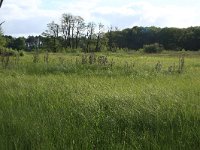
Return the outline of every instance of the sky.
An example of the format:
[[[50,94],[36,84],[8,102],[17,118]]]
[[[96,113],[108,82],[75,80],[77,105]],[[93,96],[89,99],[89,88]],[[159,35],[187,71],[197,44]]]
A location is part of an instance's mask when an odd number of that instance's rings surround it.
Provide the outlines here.
[[[5,0],[0,11],[0,22],[5,21],[2,27],[5,35],[11,35],[16,37],[21,36],[35,35],[39,35],[47,29],[47,24],[53,21],[59,24],[61,21],[61,17],[63,13],[70,13],[74,15],[78,15],[84,18],[86,22],[91,22],[102,23],[106,26],[110,26],[110,25],[118,27],[120,29],[126,28],[130,28],[134,26],[143,26],[172,27],[176,27],[183,28],[193,26],[200,26],[200,0]]]

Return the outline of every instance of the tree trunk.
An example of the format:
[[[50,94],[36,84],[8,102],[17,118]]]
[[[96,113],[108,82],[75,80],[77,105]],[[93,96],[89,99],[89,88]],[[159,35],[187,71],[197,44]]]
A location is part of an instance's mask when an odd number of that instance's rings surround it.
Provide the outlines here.
[[[0,8],[1,8],[3,1],[4,0],[0,0]]]
[[[99,51],[99,45],[100,41],[100,37],[99,34],[97,38],[96,49],[95,47],[96,51]]]

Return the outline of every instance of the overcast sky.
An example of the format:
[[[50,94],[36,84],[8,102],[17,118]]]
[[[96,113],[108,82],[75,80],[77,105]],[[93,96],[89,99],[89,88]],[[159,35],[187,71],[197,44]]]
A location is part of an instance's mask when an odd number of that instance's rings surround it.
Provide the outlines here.
[[[179,27],[200,26],[200,0],[3,0],[5,1],[2,6],[0,10],[0,21],[6,21],[3,26],[4,34],[9,35],[17,36],[38,35],[42,33],[46,28],[46,24],[54,20],[58,23],[60,23],[62,13],[70,13],[74,15],[79,15],[83,17],[86,22],[92,21],[97,22],[101,22],[108,26],[111,25],[116,26],[120,28],[124,28],[136,26],[147,26],[170,27]]]

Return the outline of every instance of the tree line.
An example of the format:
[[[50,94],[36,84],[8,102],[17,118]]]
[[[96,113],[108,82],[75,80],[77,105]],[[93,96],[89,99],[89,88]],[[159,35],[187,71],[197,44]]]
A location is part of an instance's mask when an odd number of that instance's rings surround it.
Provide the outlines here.
[[[84,52],[98,52],[107,50],[108,51],[115,51],[118,49],[138,50],[144,48],[144,46],[154,44],[156,43],[162,46],[163,49],[168,50],[183,50],[181,49],[196,51],[200,49],[200,27],[178,28],[162,28],[151,26],[153,27],[141,27],[137,26],[130,28],[120,30],[116,27],[111,26],[106,28],[102,23],[88,22],[87,24],[81,16],[77,16],[70,14],[63,14],[61,17],[61,22],[57,23],[53,21],[47,24],[47,28],[41,35],[37,36],[30,36],[26,38],[23,37],[15,38],[11,36],[0,36],[0,45],[5,47],[14,49],[19,50],[23,50],[32,51],[36,49],[47,50],[52,52],[67,51],[74,51],[78,50]]]
[[[135,26],[135,27],[122,30],[123,31],[113,31],[112,34],[112,41],[114,46],[122,48],[134,49],[137,50],[141,48],[145,45],[151,44],[158,43],[163,46],[164,50],[182,50],[182,49],[195,51],[200,50],[200,27],[179,28],[160,28],[152,26],[153,27],[141,27]],[[107,35],[109,34],[108,32]]]

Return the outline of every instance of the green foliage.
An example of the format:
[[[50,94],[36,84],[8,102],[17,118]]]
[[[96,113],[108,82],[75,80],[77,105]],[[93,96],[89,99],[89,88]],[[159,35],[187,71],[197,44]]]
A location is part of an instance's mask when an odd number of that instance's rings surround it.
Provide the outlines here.
[[[25,50],[26,46],[25,45],[25,39],[22,37],[18,37],[20,38],[16,38],[14,41],[13,45],[14,47],[12,48],[19,50]]]
[[[155,44],[144,45],[143,47],[143,51],[146,53],[159,53],[163,50],[162,46],[161,46],[157,43],[153,43]]]
[[[182,49],[197,51],[200,47],[199,34],[200,36],[200,27],[192,27],[184,29],[174,28],[168,28],[148,27],[141,27],[135,26],[135,27],[122,30],[123,31],[117,31],[107,32],[106,35],[109,39],[108,44],[111,50],[114,44],[116,47],[132,49],[136,49],[137,50],[143,47],[143,45],[147,45],[157,43],[163,45],[164,49],[169,50],[173,50],[178,51]]]
[[[43,41],[43,48],[49,51],[54,52],[58,52],[59,50],[60,49],[61,49],[60,41],[57,39],[55,39],[51,37],[46,37],[48,38],[44,38]]]
[[[0,54],[9,54],[13,56],[17,54],[18,52],[17,51],[10,48],[0,47]]]
[[[5,46],[6,45],[6,41],[4,37],[3,36],[3,32],[1,26],[0,27],[0,46]]]
[[[6,45],[6,41],[5,38],[3,38],[0,34],[0,46],[5,46]]]
[[[39,55],[40,55],[39,51],[37,50],[35,50],[33,54],[33,63],[38,63],[40,59]]]
[[[23,51],[19,51],[19,56],[23,57],[24,56],[24,52]]]
[[[6,42],[5,47],[18,50],[18,51],[22,50],[26,50],[26,45],[25,38],[23,37],[14,38],[11,36],[4,36],[4,38]]]

